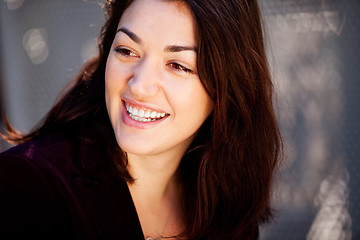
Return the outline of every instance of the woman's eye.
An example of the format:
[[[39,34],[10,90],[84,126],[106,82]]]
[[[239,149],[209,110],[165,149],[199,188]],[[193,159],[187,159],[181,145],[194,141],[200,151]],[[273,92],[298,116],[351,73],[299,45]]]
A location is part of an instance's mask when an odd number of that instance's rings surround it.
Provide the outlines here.
[[[114,49],[116,52],[124,56],[135,57],[137,56],[136,53],[135,53],[131,50],[127,48],[122,47],[118,47]]]
[[[186,73],[193,73],[193,71],[192,70],[185,67],[177,63],[173,63],[175,62],[169,64],[169,66],[173,69],[177,71],[182,71]]]

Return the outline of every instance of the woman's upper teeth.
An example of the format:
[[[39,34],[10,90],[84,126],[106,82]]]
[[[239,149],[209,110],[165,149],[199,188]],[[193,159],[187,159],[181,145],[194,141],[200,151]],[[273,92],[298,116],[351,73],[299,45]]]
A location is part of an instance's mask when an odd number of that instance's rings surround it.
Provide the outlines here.
[[[130,107],[127,103],[126,105],[125,103],[127,111],[134,116],[136,116],[142,118],[147,118],[156,119],[164,117],[166,114],[167,113],[163,112],[162,113],[151,110],[146,110],[140,109],[140,110],[135,107],[131,106]]]

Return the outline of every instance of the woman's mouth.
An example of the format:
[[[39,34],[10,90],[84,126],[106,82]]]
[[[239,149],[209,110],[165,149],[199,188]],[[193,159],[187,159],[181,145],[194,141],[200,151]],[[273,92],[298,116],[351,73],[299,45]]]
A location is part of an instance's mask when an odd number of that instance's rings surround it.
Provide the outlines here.
[[[136,121],[141,122],[150,122],[157,121],[163,118],[168,115],[167,113],[163,112],[157,112],[157,111],[144,108],[140,108],[140,109],[134,106],[129,105],[127,102],[125,102],[125,106],[128,114],[130,118]]]

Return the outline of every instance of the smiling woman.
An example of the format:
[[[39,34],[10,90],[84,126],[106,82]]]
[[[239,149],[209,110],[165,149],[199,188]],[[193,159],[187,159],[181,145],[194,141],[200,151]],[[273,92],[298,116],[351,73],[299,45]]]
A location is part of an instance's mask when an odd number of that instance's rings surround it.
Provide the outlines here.
[[[110,239],[259,239],[259,225],[271,219],[270,201],[271,184],[281,150],[281,142],[272,104],[272,86],[265,55],[259,9],[255,0],[240,1],[236,0],[201,1],[146,0],[120,1],[114,0],[107,3],[108,18],[101,32],[98,57],[86,64],[72,87],[49,112],[44,122],[33,132],[27,135],[18,134],[8,123],[5,139],[22,144],[0,154],[0,204],[8,209],[0,212],[0,234],[13,237],[21,233],[48,238]]]
[[[108,56],[105,74],[105,95],[107,108],[118,144],[128,155],[128,159],[131,164],[131,155],[151,155],[154,161],[169,160],[177,166],[194,137],[195,133],[210,114],[213,108],[212,101],[202,85],[199,77],[196,73],[196,46],[194,22],[191,12],[185,3],[170,4],[159,1],[143,1],[139,0],[130,5],[125,11],[120,20],[118,30]],[[132,112],[126,110],[131,107]],[[150,116],[145,118],[145,113]]]

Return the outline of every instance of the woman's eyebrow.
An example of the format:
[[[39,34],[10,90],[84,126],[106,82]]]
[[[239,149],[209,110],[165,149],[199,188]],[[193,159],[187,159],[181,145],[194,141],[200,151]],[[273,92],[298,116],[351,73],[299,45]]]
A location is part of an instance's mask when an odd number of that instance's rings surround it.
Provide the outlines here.
[[[165,47],[164,51],[167,52],[173,52],[188,51],[192,51],[197,52],[197,47],[195,46],[183,46],[173,45],[169,45]],[[133,32],[128,29],[129,28],[124,27],[120,27],[117,31],[116,33],[121,32],[125,33],[126,35],[136,43],[140,45],[141,45],[143,41],[141,40],[139,36],[138,36]]]
[[[173,52],[188,51],[192,51],[197,52],[197,47],[193,46],[194,47],[190,46],[183,46],[173,45],[169,45],[165,47],[164,51],[167,52]]]
[[[117,31],[116,33],[121,32],[125,33],[126,35],[136,43],[141,45],[142,43],[142,41],[136,34],[125,27],[120,27]]]

